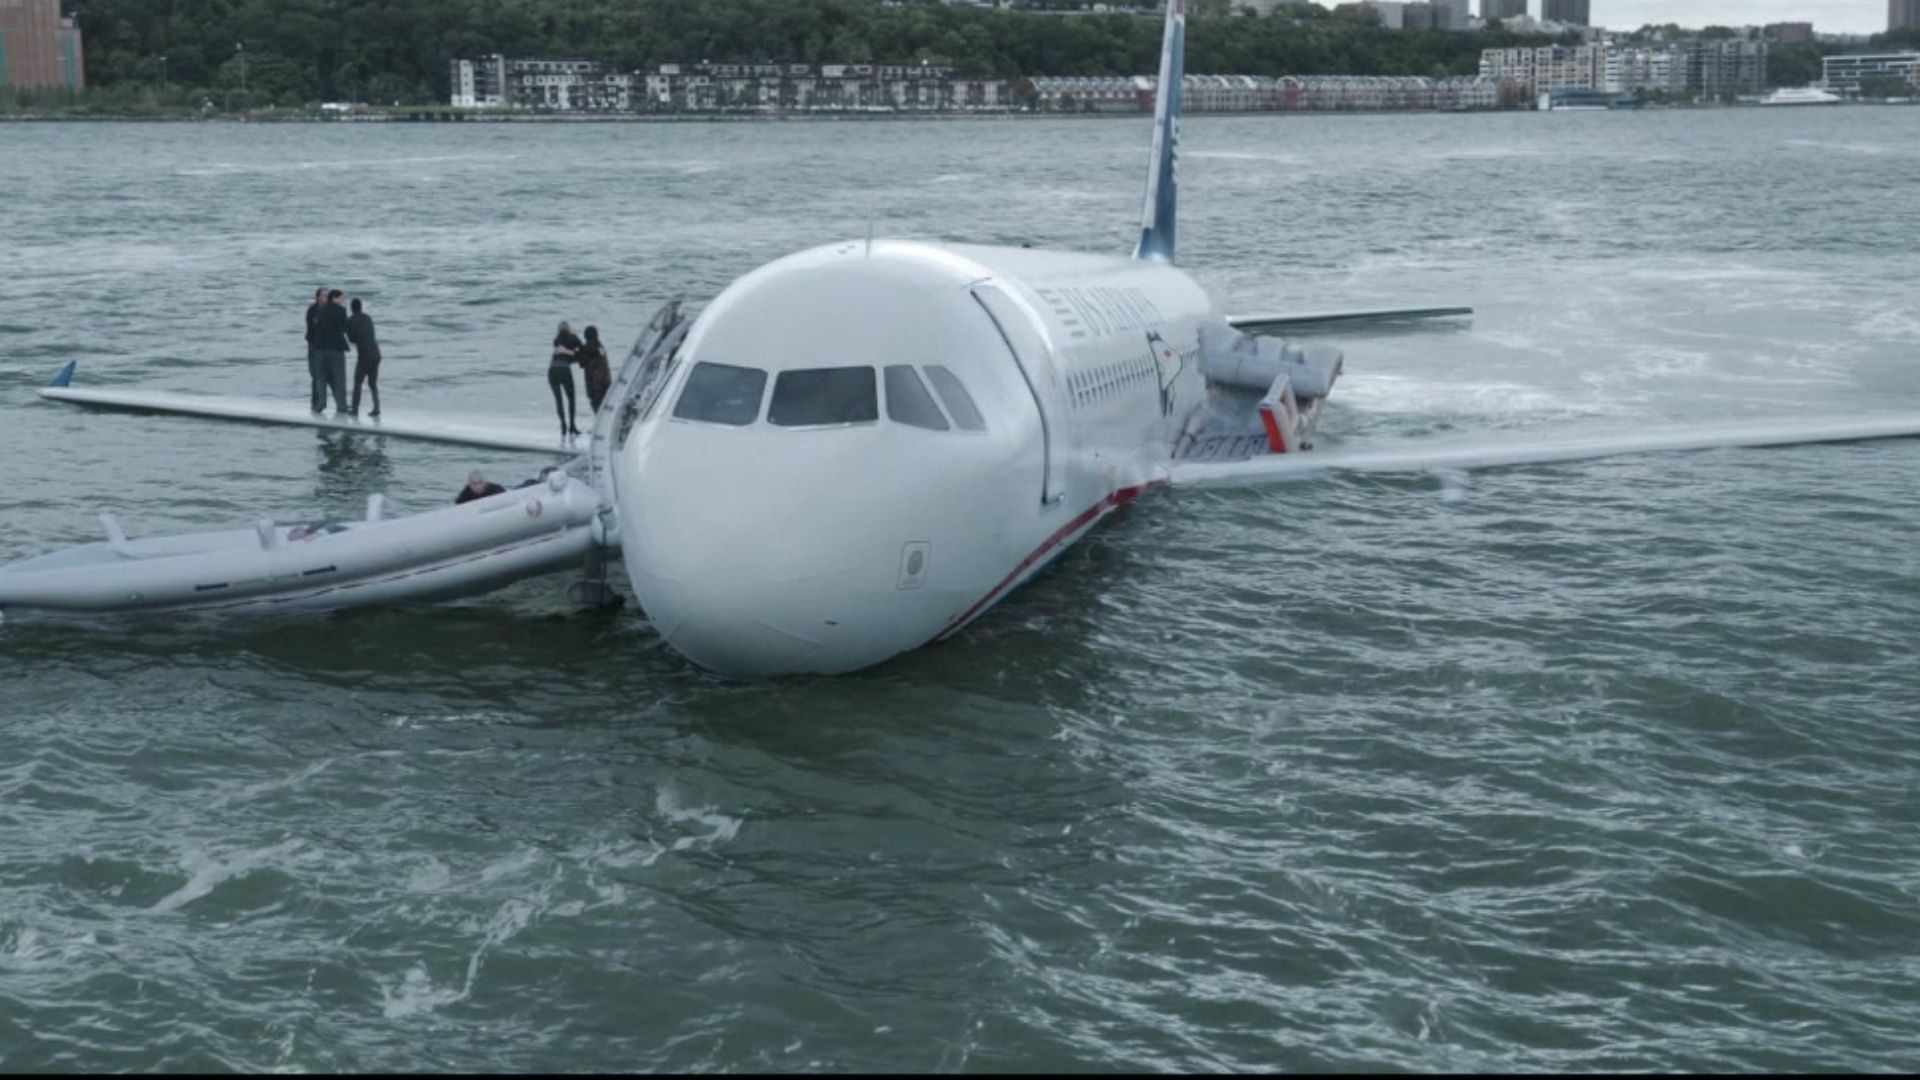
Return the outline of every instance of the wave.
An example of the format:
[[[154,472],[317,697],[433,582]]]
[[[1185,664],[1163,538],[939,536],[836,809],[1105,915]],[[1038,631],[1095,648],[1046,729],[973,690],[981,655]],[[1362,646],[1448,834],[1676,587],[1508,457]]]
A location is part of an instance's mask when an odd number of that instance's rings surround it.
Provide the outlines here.
[[[523,154],[453,154],[394,157],[322,159],[290,162],[214,162],[176,169],[173,175],[198,178],[222,177],[252,174],[268,174],[336,169],[455,163],[503,163],[521,159]]]

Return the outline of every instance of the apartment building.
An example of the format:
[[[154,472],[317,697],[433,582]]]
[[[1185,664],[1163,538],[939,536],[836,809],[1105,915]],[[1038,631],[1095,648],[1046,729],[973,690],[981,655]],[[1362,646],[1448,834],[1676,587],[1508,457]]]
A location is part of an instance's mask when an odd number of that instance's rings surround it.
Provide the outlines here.
[[[1828,56],[1823,61],[1823,86],[1836,93],[1858,94],[1862,87],[1862,82],[1869,79],[1893,79],[1904,80],[1920,88],[1920,51],[1884,54],[1861,54]]]
[[[60,16],[60,0],[0,0],[0,87],[19,89],[61,89],[72,91],[84,90],[84,57],[80,32],[73,19]]]

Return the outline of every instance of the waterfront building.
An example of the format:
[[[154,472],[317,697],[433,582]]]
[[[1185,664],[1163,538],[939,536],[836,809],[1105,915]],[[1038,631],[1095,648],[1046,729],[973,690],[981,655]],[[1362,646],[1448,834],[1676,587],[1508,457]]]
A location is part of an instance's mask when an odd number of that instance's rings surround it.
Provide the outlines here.
[[[1481,18],[1486,19],[1500,19],[1504,20],[1528,15],[1528,0],[1481,0]]]
[[[1555,89],[1601,89],[1607,80],[1608,49],[1602,45],[1528,47],[1483,50],[1480,65],[1481,76],[1523,87],[1536,94]]]
[[[1920,88],[1920,51],[1887,54],[1857,54],[1828,56],[1823,61],[1823,85],[1827,90],[1856,96],[1861,91],[1862,81],[1870,79],[1901,79]]]
[[[1696,39],[1656,46],[1630,46],[1599,43],[1573,47],[1557,46],[1529,49],[1490,49],[1482,52],[1480,74],[1523,89],[1535,96],[1558,90],[1593,90],[1622,95],[1656,91],[1674,95],[1697,95],[1713,98],[1761,93],[1765,84],[1768,47],[1765,41],[1733,39],[1711,41]]]
[[[1045,111],[1151,113],[1157,86],[1157,76],[1111,76],[1107,77],[1035,77],[1031,82],[1039,107]],[[1182,84],[1182,105],[1189,113],[1271,111],[1284,108],[1287,100],[1285,80],[1252,75],[1185,75]]]
[[[1758,94],[1764,90],[1768,49],[1765,42],[1731,39],[1711,41],[1696,39],[1680,43],[1677,47],[1683,68],[1682,81],[1685,91],[1710,99],[1731,95]]]
[[[450,81],[451,90],[450,104],[458,108],[496,108],[504,106],[505,60],[503,56],[495,55],[475,60],[458,59],[451,62]]]
[[[1043,112],[1143,113],[1152,111],[1157,83],[1155,76],[1036,77],[1013,87],[1003,80],[976,78],[948,67],[921,64],[663,64],[651,73],[617,73],[593,61],[516,59],[497,56],[453,61],[451,98],[455,107],[568,113],[708,110],[934,112],[1008,110],[1024,99]],[[1183,104],[1194,113],[1303,111],[1454,110],[1491,109],[1522,99],[1498,77],[1454,78],[1339,76],[1284,77],[1225,74],[1183,76]]]
[[[1434,108],[1449,111],[1490,110],[1502,105],[1501,86],[1498,80],[1477,76],[1459,76],[1433,79],[1435,90]]]
[[[1154,80],[1143,76],[1105,76],[1101,77],[1036,77],[1030,80],[1038,107],[1046,111],[1083,112],[1136,112],[1151,111]]]
[[[1440,78],[1330,75],[1316,76],[1186,75],[1183,80],[1183,106],[1191,112],[1252,112],[1449,111],[1497,108],[1502,103],[1499,82],[1481,77]],[[1157,77],[1128,77],[1036,77],[1030,81],[1039,108],[1045,111],[1141,113],[1152,112]]]
[[[968,78],[949,67],[924,64],[785,64],[779,63],[663,64],[653,73],[618,72],[594,61],[575,59],[520,59],[497,56],[452,61],[450,101],[455,108],[522,109],[557,112],[627,112],[643,110],[877,110],[934,111],[1010,108],[1011,99],[1004,81]]]
[[[19,89],[61,89],[72,91],[84,90],[84,58],[81,33],[73,19],[60,16],[60,0],[0,0],[0,87]]]
[[[1617,47],[1608,50],[1601,89],[1616,95],[1632,95],[1643,91],[1676,94],[1685,92],[1684,67],[1673,48]]]
[[[1889,32],[1901,29],[1920,29],[1920,0],[1889,0],[1888,28]]]
[[[1549,22],[1557,22],[1582,27],[1591,25],[1590,12],[1590,0],[1542,0],[1542,20]]]
[[[462,108],[516,108],[558,111],[622,111],[634,107],[633,75],[612,72],[596,62],[578,59],[553,60],[508,58],[497,54],[475,60],[457,59],[450,64],[451,105]]]

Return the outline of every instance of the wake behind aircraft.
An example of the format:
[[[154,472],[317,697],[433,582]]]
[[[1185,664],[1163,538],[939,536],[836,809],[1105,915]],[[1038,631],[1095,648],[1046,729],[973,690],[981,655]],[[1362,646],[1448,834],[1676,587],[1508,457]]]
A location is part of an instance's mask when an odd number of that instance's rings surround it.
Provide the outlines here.
[[[0,609],[71,612],[304,610],[462,595],[587,563],[582,599],[604,599],[598,564],[617,549],[641,605],[666,642],[699,665],[735,676],[852,672],[955,634],[1044,569],[1107,516],[1149,490],[1173,484],[1244,484],[1288,479],[1335,469],[1422,470],[1564,460],[1637,450],[1828,441],[1920,435],[1920,416],[1724,427],[1625,440],[1567,440],[1518,449],[1413,447],[1367,453],[1311,452],[1323,405],[1344,368],[1342,351],[1327,344],[1294,345],[1270,335],[1308,325],[1469,315],[1464,308],[1231,317],[1174,261],[1185,0],[1170,0],[1166,14],[1141,234],[1131,256],[885,239],[838,242],[780,258],[734,281],[697,314],[671,301],[656,314],[627,358],[583,448],[513,427],[391,413],[378,424],[309,415],[298,407],[160,393],[73,389],[71,366],[45,396],[80,403],[358,430],[468,444],[578,454],[573,464],[541,485],[410,518],[388,520],[372,499],[365,521],[289,527],[262,520],[252,528],[133,542],[104,514],[108,540],[0,568]]]

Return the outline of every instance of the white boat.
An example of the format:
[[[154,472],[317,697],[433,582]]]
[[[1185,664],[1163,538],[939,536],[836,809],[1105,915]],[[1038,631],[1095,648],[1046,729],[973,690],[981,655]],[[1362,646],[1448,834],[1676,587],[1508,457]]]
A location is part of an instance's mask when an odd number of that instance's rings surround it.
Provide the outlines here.
[[[327,610],[468,595],[583,563],[605,539],[597,519],[601,501],[590,485],[556,470],[543,483],[404,518],[384,519],[382,495],[370,496],[365,520],[282,525],[264,519],[253,527],[138,540],[128,539],[111,513],[100,514],[108,539],[0,566],[0,613],[28,611],[69,615],[142,612]]]
[[[1841,104],[1844,99],[1823,89],[1811,87],[1779,88],[1761,100],[1759,104],[1772,106],[1785,105],[1820,105]]]

